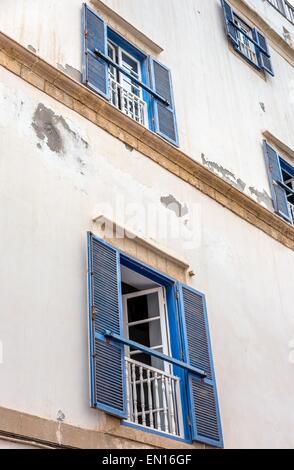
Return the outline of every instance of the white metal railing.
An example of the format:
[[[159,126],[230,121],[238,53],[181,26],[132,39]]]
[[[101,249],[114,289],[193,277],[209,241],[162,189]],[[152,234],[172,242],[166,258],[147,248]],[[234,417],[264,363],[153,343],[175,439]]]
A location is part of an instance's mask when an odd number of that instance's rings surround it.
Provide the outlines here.
[[[286,0],[268,0],[268,2],[272,5],[282,14],[291,22],[294,24],[294,7]]]
[[[181,436],[180,423],[180,379],[164,371],[136,361],[126,357],[127,393],[128,421],[140,425],[173,435],[177,436]]]
[[[292,223],[294,226],[294,205],[288,201],[289,206],[291,215],[292,217]]]
[[[147,125],[146,110],[146,103],[138,96],[134,93],[126,89],[111,76],[109,76],[110,96],[110,100],[111,104],[139,123],[143,125]]]
[[[258,60],[254,43],[249,40],[240,30],[237,30],[238,44],[239,42],[240,51],[251,61],[258,65]]]

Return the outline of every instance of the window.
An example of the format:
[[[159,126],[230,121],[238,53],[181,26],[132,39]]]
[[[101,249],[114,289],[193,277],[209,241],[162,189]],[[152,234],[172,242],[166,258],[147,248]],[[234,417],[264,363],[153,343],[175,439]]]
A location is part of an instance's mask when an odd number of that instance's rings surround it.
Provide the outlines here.
[[[205,302],[204,295],[132,258],[89,232],[88,236],[89,310],[91,397],[92,406],[118,417],[122,420],[122,424],[137,427],[145,431],[162,434],[167,437],[189,441],[195,440],[219,447],[223,446],[221,426]]]
[[[268,2],[284,16],[293,24],[294,24],[294,7],[286,0],[268,0]]]
[[[155,132],[174,145],[178,145],[178,136],[170,70],[156,60],[147,55],[126,40],[107,25],[101,18],[84,3],[83,12],[83,83],[106,99],[114,106],[135,121]]]
[[[113,66],[109,65],[108,70],[108,74],[110,93],[110,103],[138,122],[143,125],[147,125],[148,121],[147,108],[147,102],[144,100],[142,88],[138,85],[138,81],[141,82],[142,78],[141,62],[124,50],[110,41],[108,41],[108,57],[128,73],[128,76],[121,72]],[[130,77],[134,77],[137,81],[136,82]]]
[[[294,167],[281,157],[276,150],[265,141],[264,142],[264,151],[270,184],[275,212],[277,213],[294,225]]]
[[[258,69],[268,73],[273,76],[274,75],[267,43],[265,37],[256,29],[251,27],[238,16],[232,9],[228,2],[224,0],[222,2],[225,19],[226,31],[227,35],[235,50],[247,60],[253,66]]]

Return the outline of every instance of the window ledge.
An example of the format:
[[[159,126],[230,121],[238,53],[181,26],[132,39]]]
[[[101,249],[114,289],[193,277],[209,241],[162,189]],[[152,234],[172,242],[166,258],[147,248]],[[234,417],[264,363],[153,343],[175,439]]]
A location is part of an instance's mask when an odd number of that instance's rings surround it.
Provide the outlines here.
[[[6,35],[0,31],[0,65],[79,114],[137,151],[151,159],[162,167],[237,215],[287,247],[294,250],[294,227],[215,174],[207,168],[177,148],[146,128],[140,125],[83,85],[76,81]],[[291,51],[294,59],[294,50]]]
[[[121,238],[125,237],[133,241],[147,249],[150,250],[177,265],[185,271],[187,271],[189,267],[189,263],[183,258],[178,255],[178,254],[167,248],[162,246],[154,240],[147,238],[142,234],[137,233],[131,228],[126,227],[121,225],[107,217],[101,214],[93,218],[93,222],[94,222],[101,227],[101,226],[105,225],[105,231],[104,233],[107,238],[114,238],[116,234]]]

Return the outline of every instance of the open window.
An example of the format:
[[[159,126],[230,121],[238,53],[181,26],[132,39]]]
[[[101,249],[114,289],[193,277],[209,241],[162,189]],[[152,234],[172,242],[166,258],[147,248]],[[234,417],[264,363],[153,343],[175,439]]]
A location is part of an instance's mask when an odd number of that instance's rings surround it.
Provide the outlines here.
[[[224,14],[226,32],[230,42],[235,50],[252,65],[256,68],[274,76],[273,67],[272,68],[271,58],[265,36],[255,28],[247,24],[245,20],[240,17],[231,7],[229,3],[225,0],[221,0]]]
[[[274,208],[275,212],[294,225],[294,166],[281,157],[277,150],[270,145],[266,140],[263,144],[265,158],[268,174]]]
[[[113,246],[89,233],[88,238],[90,353],[91,405],[121,418],[123,424],[138,427],[142,430],[158,433],[175,439],[194,440],[221,447],[223,443],[207,316],[204,295],[177,281],[130,257]]]
[[[115,107],[135,121],[155,132],[171,143],[178,146],[178,135],[173,94],[171,74],[170,70],[132,44],[106,24],[104,20],[84,3],[82,16],[83,22],[82,28],[83,34],[83,81],[87,86],[107,100]]]

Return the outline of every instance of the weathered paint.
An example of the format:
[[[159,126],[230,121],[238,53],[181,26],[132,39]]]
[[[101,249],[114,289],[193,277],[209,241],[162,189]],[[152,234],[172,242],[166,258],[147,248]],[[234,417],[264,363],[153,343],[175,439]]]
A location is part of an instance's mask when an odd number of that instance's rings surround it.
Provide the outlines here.
[[[151,207],[158,220],[168,220],[169,230],[165,239],[158,230],[152,239],[189,260],[191,268],[198,275],[190,279],[191,286],[206,293],[225,442],[226,447],[293,447],[293,398],[294,378],[291,345],[294,335],[293,299],[294,255],[291,251],[153,162],[38,90],[1,68],[0,75],[0,149],[0,199],[2,211],[0,222],[0,282],[3,287],[0,299],[0,340],[3,346],[3,360],[0,364],[0,400],[2,406],[57,421],[56,440],[62,442],[62,422],[92,430],[105,430],[105,417],[89,407],[88,367],[86,257],[86,230],[97,230],[92,220],[101,210],[101,204],[113,208],[116,221],[124,225],[123,209],[128,205],[134,210]],[[126,0],[108,0],[108,4],[165,47],[159,59],[171,67],[173,74],[181,148],[239,187],[267,205],[269,190],[261,146],[261,130],[268,128],[293,149],[293,105],[288,98],[293,71],[289,64],[273,50],[276,78],[265,81],[228,50],[218,1],[185,0],[180,6],[177,0]],[[45,2],[19,0],[7,3],[0,13],[3,30],[25,45],[33,44],[40,54],[54,64],[68,64],[80,71],[80,0],[47,1],[46,22],[41,21]],[[174,240],[170,232],[180,224],[198,229],[197,244],[189,248],[182,239]],[[172,197],[190,211],[182,218],[166,208],[160,199]],[[137,444],[123,438],[124,429],[115,444],[121,448]],[[140,213],[136,221],[142,234],[149,234]],[[197,219],[190,210],[193,206],[199,209]],[[260,102],[265,103],[266,113],[260,110]],[[109,436],[116,428],[117,423],[108,429]],[[274,15],[263,2],[267,15]],[[100,446],[108,446],[106,436]],[[183,73],[189,60],[189,73]],[[68,21],[63,21],[65,10]]]

